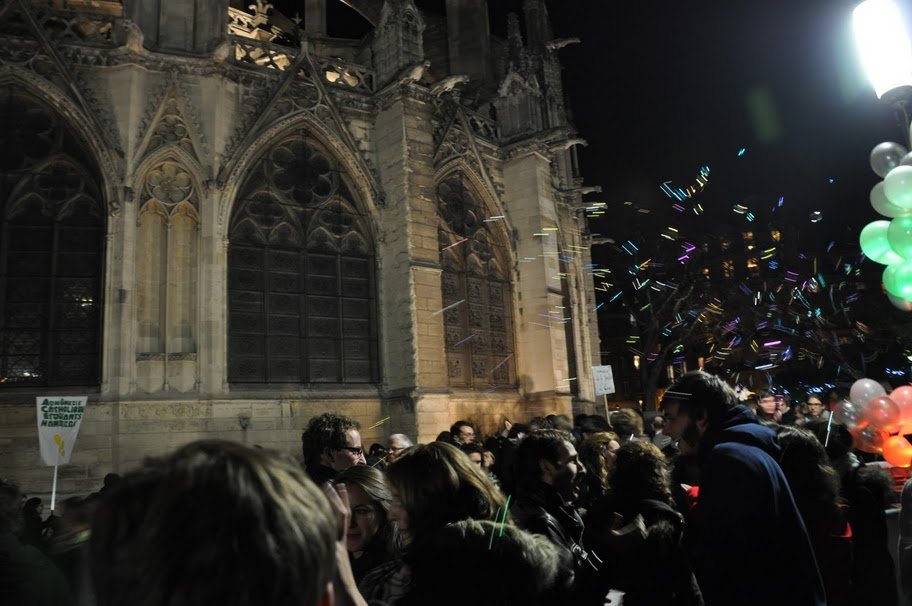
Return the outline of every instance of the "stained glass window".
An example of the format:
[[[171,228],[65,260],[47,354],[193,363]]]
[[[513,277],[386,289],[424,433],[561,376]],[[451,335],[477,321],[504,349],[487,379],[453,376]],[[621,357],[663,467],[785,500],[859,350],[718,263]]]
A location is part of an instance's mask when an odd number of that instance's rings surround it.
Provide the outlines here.
[[[104,207],[96,169],[89,162],[90,154],[56,113],[10,84],[0,89],[0,264],[0,386],[35,385],[97,385],[100,380],[100,343],[102,275],[104,240]]]
[[[441,254],[445,339],[448,379],[451,386],[486,388],[514,385],[516,381],[512,313],[512,298],[507,261],[509,256],[494,231],[498,226],[498,218],[487,217],[482,207],[466,187],[461,176],[457,173],[437,185],[437,199],[441,223],[438,232]]]
[[[230,228],[228,289],[229,303],[229,383],[375,383],[379,380],[374,249],[367,221],[333,159],[302,130],[279,141],[257,162],[246,179],[234,209]]]

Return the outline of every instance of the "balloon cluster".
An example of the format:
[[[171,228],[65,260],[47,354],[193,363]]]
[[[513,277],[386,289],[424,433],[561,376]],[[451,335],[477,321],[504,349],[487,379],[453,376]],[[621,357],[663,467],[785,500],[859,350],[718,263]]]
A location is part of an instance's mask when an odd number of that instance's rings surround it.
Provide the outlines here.
[[[860,244],[863,252],[869,259],[887,266],[883,273],[883,283],[892,304],[903,311],[912,311],[912,155],[904,146],[890,142],[884,142],[875,146],[871,153],[870,161],[873,171],[884,180],[876,184],[871,191],[870,200],[875,211],[891,220],[880,220],[869,223],[860,233]]]
[[[912,434],[912,386],[904,385],[894,389],[888,396],[882,384],[870,379],[864,378],[857,381],[851,386],[849,398],[837,404],[832,413],[832,422],[844,424],[853,435],[856,448],[867,452],[881,453],[888,462],[897,467],[912,467],[912,444],[903,435]]]

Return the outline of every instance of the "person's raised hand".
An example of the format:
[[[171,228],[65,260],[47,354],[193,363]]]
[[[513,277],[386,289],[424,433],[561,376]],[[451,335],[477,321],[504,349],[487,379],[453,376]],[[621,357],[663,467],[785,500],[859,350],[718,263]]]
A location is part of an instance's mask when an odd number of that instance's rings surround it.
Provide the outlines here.
[[[329,482],[325,482],[322,486],[323,491],[332,509],[337,521],[337,539],[344,542],[346,533],[348,529],[352,515],[346,487],[343,483],[338,483],[334,485]]]
[[[322,487],[324,494],[329,502],[337,521],[338,530],[336,548],[336,574],[333,580],[335,606],[367,606],[366,602],[358,590],[351,567],[349,556],[345,544],[345,538],[352,514],[346,487],[343,483],[333,484],[326,482]]]
[[[646,536],[646,531],[644,519],[641,514],[636,515],[631,522],[625,524],[623,516],[615,512],[609,530],[605,535],[605,542],[613,549],[617,549],[622,550],[644,541]]]

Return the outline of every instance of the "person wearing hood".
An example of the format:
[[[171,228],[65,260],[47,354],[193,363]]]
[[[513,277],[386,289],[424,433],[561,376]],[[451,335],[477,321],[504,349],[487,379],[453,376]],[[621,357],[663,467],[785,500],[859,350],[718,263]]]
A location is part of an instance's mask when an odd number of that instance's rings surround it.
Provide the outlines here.
[[[700,371],[683,375],[665,392],[662,403],[667,435],[687,444],[696,454],[700,468],[700,488],[694,515],[694,535],[691,542],[695,572],[706,606],[738,604],[744,606],[776,604],[781,605],[822,606],[826,604],[825,593],[809,537],[786,478],[778,463],[780,451],[775,432],[759,423],[756,415],[738,402],[736,393],[719,377]],[[757,572],[774,568],[790,571],[774,583],[758,582]]]

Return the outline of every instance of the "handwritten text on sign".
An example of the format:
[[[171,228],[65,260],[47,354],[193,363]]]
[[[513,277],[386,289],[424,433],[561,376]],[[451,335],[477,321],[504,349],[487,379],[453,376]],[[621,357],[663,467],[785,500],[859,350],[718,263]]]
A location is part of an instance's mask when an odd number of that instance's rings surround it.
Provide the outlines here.
[[[615,387],[612,368],[609,364],[604,366],[592,366],[595,386],[595,396],[607,395],[615,393]]]
[[[40,397],[36,397],[39,440],[42,458],[46,465],[57,465],[69,463],[72,452],[85,411],[87,402],[87,396],[50,397]]]

